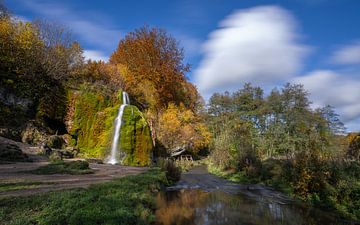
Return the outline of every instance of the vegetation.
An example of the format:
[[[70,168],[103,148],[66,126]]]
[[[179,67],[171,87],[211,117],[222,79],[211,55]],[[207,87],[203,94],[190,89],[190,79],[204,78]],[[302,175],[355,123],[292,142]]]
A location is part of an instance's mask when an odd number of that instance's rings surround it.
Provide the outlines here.
[[[81,156],[104,158],[108,155],[114,130],[113,123],[122,100],[119,94],[124,90],[128,92],[134,105],[125,109],[125,125],[122,131],[121,143],[127,156],[124,163],[130,165],[150,165],[150,151],[156,148],[155,155],[166,155],[183,147],[194,154],[200,150],[208,147],[210,136],[203,119],[198,113],[204,104],[197,90],[187,79],[185,75],[190,69],[183,61],[183,50],[178,46],[178,42],[162,29],[143,27],[127,34],[110,58],[110,63],[90,61],[84,63],[81,47],[72,39],[70,34],[62,26],[44,21],[39,21],[23,23],[15,18],[2,7],[2,14],[0,26],[1,53],[0,64],[1,83],[0,94],[0,126],[18,129],[18,135],[27,138],[17,137],[33,144],[39,144],[47,139],[49,135],[60,134],[68,134],[72,136],[71,144],[79,148]],[[3,99],[16,99],[10,103]],[[29,123],[33,124],[30,126],[22,126]]]
[[[158,151],[154,152],[158,155],[162,155],[159,149],[164,146],[168,154],[179,148],[185,148],[196,154],[199,150],[207,147],[210,140],[210,136],[202,118],[198,113],[202,106],[202,100],[197,90],[186,78],[185,73],[189,71],[189,66],[183,63],[184,56],[183,51],[178,45],[177,41],[163,30],[155,28],[150,28],[145,26],[127,34],[125,38],[121,40],[115,52],[110,56],[110,64],[116,66],[120,71],[121,83],[123,84],[124,90],[128,92],[135,105],[144,112],[148,123],[151,128],[153,143]]]
[[[343,133],[344,128],[338,117],[330,106],[317,109],[311,109],[308,94],[301,85],[286,84],[281,90],[274,89],[268,96],[264,97],[262,89],[246,84],[243,88],[233,93],[215,94],[210,98],[208,109],[208,125],[214,136],[209,164],[212,172],[235,181],[250,183],[259,182],[275,187],[310,203],[340,212],[343,216],[360,219],[360,206],[358,201],[359,187],[359,162],[352,160],[347,156],[351,155],[356,157],[355,144],[350,144],[347,150],[343,144],[345,137]],[[352,141],[357,138],[348,138]]]
[[[53,129],[59,129],[56,125],[60,122],[65,113],[65,96],[64,85],[67,79],[82,63],[82,51],[78,43],[72,41],[70,35],[61,26],[41,21],[24,23],[14,18],[1,6],[0,31],[0,92],[3,99],[13,99],[13,101],[1,101],[0,114],[0,124],[8,126],[18,126],[30,119],[36,119],[39,123],[43,123]]]
[[[40,167],[33,171],[29,171],[32,173],[45,175],[48,174],[69,174],[76,175],[93,173],[94,171],[89,167],[89,163],[87,161],[83,161],[77,160],[79,161],[67,161],[69,162],[63,161],[59,161],[53,162],[47,165]]]
[[[157,166],[163,171],[164,171],[167,179],[170,183],[174,183],[180,180],[181,174],[181,169],[176,164],[173,160],[169,159],[158,158],[157,162]]]
[[[9,132],[3,135],[33,144],[48,143],[53,146],[80,148],[80,156],[102,158],[108,155],[114,131],[114,121],[122,101],[122,91],[129,93],[132,105],[125,107],[120,141],[121,149],[126,155],[123,163],[129,165],[146,166],[151,164],[151,155],[167,157],[180,150],[196,156],[204,152],[210,152],[208,163],[212,172],[238,182],[261,183],[275,187],[310,203],[334,210],[349,218],[360,219],[360,133],[352,133],[345,136],[343,124],[331,106],[313,109],[307,93],[301,84],[288,84],[265,95],[262,89],[248,84],[234,93],[216,93],[211,97],[207,107],[194,85],[189,82],[186,75],[191,69],[184,61],[184,54],[176,39],[162,29],[145,26],[128,33],[119,43],[108,63],[92,61],[84,62],[81,47],[62,26],[44,21],[20,22],[0,3],[0,126]],[[153,170],[142,175],[121,179],[105,184],[93,186],[88,190],[77,190],[53,193],[22,199],[4,199],[0,204],[0,222],[7,224],[91,224],[116,223],[119,217],[124,224],[143,224],[155,220],[151,212],[154,207],[149,189],[157,189],[161,183],[178,181],[181,170],[172,160],[158,160],[162,171]],[[85,162],[55,162],[34,171],[41,174],[63,173],[80,174],[91,172]],[[27,156],[14,146],[7,146],[0,150],[1,161],[27,160]],[[192,165],[179,164],[185,171]],[[51,135],[61,138],[56,144]]]
[[[34,188],[38,187],[42,185],[50,184],[51,183],[41,182],[18,182],[14,183],[0,183],[0,192],[10,191],[15,190],[27,189]]]
[[[134,176],[130,176],[105,183],[93,185],[87,189],[81,189],[69,190],[58,192],[52,192],[44,194],[27,197],[7,198],[2,198],[0,202],[0,224],[40,224],[59,225],[68,224],[70,225],[81,224],[148,224],[155,221],[154,211],[155,207],[154,194],[160,189],[161,185],[167,185],[165,174],[156,169],[152,169],[145,173]]]

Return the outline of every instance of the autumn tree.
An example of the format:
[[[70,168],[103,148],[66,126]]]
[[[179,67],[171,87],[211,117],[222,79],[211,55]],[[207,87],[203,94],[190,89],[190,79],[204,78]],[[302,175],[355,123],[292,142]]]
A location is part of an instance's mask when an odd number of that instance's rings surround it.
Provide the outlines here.
[[[195,115],[193,111],[185,108],[183,104],[177,106],[173,104],[169,104],[169,105],[160,116],[158,125],[157,129],[161,131],[158,136],[159,141],[168,149],[170,153],[180,148],[189,150],[196,154],[200,150],[208,146],[211,138],[211,134],[208,131],[205,125],[201,119]]]
[[[185,143],[195,152],[206,145],[198,142],[207,142],[202,140],[207,138],[204,124],[200,125],[200,118],[198,112],[203,105],[202,99],[194,85],[187,81],[185,74],[189,71],[189,66],[183,62],[184,56],[183,49],[179,47],[179,43],[163,29],[151,28],[145,26],[127,34],[124,39],[120,40],[118,47],[114,53],[110,56],[110,64],[115,65],[119,69],[123,87],[130,95],[135,105],[139,106],[144,112],[151,128],[153,140],[155,145],[157,139],[169,149],[183,147]],[[184,120],[184,114],[191,114],[192,117]]]
[[[110,63],[123,65],[123,73],[125,84],[125,88],[143,107],[148,108],[160,109],[166,107],[171,102],[177,105],[181,103],[191,107],[197,99],[196,92],[194,87],[186,81],[185,73],[189,71],[189,66],[183,63],[184,56],[182,47],[180,48],[178,42],[164,30],[156,28],[150,28],[145,26],[127,34],[125,38],[120,41],[117,50],[110,56]],[[152,96],[156,96],[156,101],[152,100]]]
[[[46,28],[39,23],[24,22],[20,21],[10,15],[0,17],[0,82],[2,91],[8,95],[12,95],[27,102],[26,107],[21,109],[12,109],[17,106],[9,105],[1,107],[1,112],[2,124],[9,124],[16,125],[24,122],[21,118],[27,117],[31,119],[35,117],[43,122],[50,123],[56,121],[60,123],[64,115],[66,101],[65,84],[75,67],[82,67],[82,51],[79,45],[61,35],[65,31],[58,26],[53,26],[47,22]],[[16,119],[7,112],[16,112]]]

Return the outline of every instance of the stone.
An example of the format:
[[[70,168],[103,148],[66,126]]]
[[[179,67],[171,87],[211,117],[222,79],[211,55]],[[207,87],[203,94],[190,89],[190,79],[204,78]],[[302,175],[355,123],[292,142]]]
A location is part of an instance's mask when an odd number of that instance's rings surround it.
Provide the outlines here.
[[[23,143],[26,143],[35,145],[39,145],[47,141],[49,135],[46,129],[36,125],[35,121],[29,121],[24,127],[21,133],[21,139]]]
[[[79,153],[80,152],[78,148],[73,146],[69,146],[65,148],[65,150],[72,153],[73,157],[76,157]]]
[[[24,153],[22,151],[17,145],[8,143],[1,143],[0,146],[0,161],[26,161],[28,160],[28,156]]]
[[[45,143],[43,143],[40,148],[42,154],[48,156],[50,156],[52,152],[52,149]]]
[[[63,156],[61,152],[59,151],[54,150],[49,157],[50,161],[56,161],[63,160]]]
[[[96,158],[86,158],[85,160],[89,163],[103,164],[103,160]]]
[[[59,150],[59,151],[62,155],[63,158],[68,159],[74,158],[74,154],[70,151],[62,149],[63,150]]]
[[[65,143],[65,142],[61,135],[51,135],[47,140],[47,145],[51,148],[61,149]]]

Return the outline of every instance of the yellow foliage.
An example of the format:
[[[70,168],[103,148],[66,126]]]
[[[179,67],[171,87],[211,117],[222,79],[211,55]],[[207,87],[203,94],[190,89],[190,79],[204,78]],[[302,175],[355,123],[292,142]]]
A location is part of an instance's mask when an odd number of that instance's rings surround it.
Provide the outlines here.
[[[206,148],[210,142],[211,135],[204,123],[201,120],[198,115],[197,115],[189,109],[186,109],[183,105],[177,106],[171,103],[161,114],[159,119],[158,132],[158,139],[169,149],[174,149],[180,147],[187,147],[195,153],[201,149]]]

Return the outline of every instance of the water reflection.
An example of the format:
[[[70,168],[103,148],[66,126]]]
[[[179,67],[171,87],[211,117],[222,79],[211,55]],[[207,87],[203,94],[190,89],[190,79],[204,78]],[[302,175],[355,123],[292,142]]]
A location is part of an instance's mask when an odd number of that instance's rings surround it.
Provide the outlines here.
[[[282,204],[256,199],[249,198],[243,195],[237,195],[227,194],[223,192],[207,192],[197,189],[186,189],[188,190],[170,191],[164,193],[160,193],[157,197],[157,204],[158,208],[156,212],[157,222],[158,225],[183,225],[202,224],[211,225],[215,224],[230,225],[275,225],[279,224],[284,225],[330,225],[347,224],[336,219],[330,215],[321,211],[316,211],[308,209],[292,204]]]

